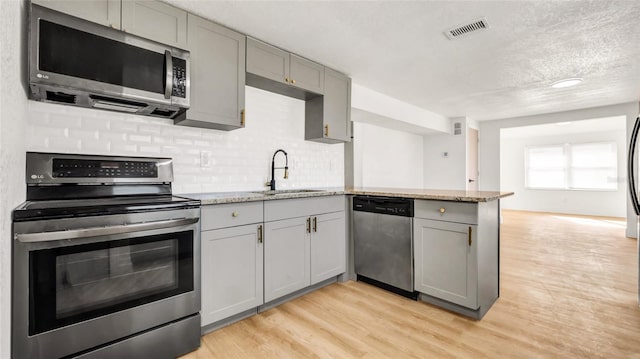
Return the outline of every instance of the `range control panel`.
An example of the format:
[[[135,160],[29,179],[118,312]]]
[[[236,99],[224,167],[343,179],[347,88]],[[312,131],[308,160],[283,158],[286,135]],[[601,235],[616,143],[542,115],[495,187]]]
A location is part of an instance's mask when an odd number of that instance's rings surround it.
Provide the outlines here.
[[[153,161],[126,161],[75,159],[53,159],[52,177],[57,178],[151,178],[156,178],[158,175],[158,163]]]

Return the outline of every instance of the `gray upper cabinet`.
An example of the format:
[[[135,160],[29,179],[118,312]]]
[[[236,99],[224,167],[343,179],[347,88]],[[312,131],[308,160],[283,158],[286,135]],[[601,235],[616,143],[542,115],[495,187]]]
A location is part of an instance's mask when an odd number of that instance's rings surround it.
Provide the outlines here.
[[[187,12],[158,1],[132,0],[122,0],[122,30],[145,38],[184,49],[187,45]]]
[[[188,25],[187,48],[191,54],[191,105],[184,119],[175,120],[176,124],[223,130],[231,130],[244,127],[245,110],[245,36],[229,29],[193,15],[188,14]]]
[[[289,80],[291,84],[300,88],[320,94],[324,93],[324,74],[325,68],[321,65],[293,54],[290,54],[290,67]]]
[[[247,53],[246,72],[254,74],[278,82],[289,82],[289,53],[270,45],[249,37],[247,39]]]
[[[324,76],[324,96],[317,97],[307,100],[305,110],[305,139],[310,140],[327,143],[349,142],[351,139],[350,113],[351,115],[351,79],[343,74],[325,67]]]
[[[94,0],[90,1],[38,0],[32,0],[33,3],[43,6],[74,16],[93,22],[118,29],[121,28],[121,0]]]
[[[248,74],[247,84],[266,90],[301,99],[305,99],[321,95],[324,91],[324,66],[250,37],[247,40],[247,63],[246,70]]]

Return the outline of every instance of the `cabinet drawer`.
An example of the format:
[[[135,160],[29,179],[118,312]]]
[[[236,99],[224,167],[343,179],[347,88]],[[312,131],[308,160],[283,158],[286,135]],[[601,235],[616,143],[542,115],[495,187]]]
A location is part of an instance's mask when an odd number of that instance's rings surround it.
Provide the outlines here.
[[[204,206],[201,211],[201,231],[229,227],[262,222],[263,220],[263,201],[258,202],[238,203]]]
[[[478,224],[478,207],[477,203],[442,201],[420,200],[415,200],[414,205],[414,214],[416,218],[420,218],[470,224]]]
[[[337,196],[315,197],[307,198],[265,201],[265,222],[291,218],[302,217],[345,210],[345,198],[342,194]]]

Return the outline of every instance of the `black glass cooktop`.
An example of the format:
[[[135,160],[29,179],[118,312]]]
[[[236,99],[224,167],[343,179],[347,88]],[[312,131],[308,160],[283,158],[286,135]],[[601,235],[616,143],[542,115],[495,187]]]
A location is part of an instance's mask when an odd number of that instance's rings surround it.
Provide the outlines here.
[[[134,196],[102,198],[93,198],[61,200],[45,200],[27,201],[13,211],[13,221],[28,221],[45,219],[68,218],[130,213],[180,209],[187,208],[196,208],[200,206],[199,200],[176,196],[167,195],[165,196]]]

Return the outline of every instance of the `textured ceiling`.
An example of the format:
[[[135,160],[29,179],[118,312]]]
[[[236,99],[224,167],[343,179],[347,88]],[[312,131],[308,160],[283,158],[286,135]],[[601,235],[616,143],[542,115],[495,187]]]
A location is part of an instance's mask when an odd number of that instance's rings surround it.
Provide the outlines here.
[[[640,1],[417,1],[294,1],[217,1],[165,0],[180,7],[349,74],[354,82],[382,93],[448,117],[464,116],[477,120],[494,119],[570,110],[640,100]],[[491,28],[452,41],[442,34],[444,30],[485,16]],[[549,88],[552,82],[569,77],[583,77],[585,82],[575,87],[562,89]]]
[[[506,128],[501,130],[501,138],[525,138],[536,137],[559,136],[582,133],[593,133],[613,131],[625,132],[626,128],[626,116],[616,116],[612,117],[568,122],[563,122],[548,124]]]

